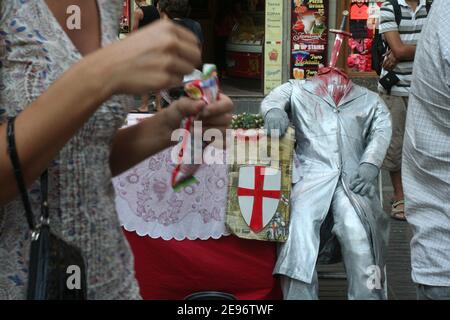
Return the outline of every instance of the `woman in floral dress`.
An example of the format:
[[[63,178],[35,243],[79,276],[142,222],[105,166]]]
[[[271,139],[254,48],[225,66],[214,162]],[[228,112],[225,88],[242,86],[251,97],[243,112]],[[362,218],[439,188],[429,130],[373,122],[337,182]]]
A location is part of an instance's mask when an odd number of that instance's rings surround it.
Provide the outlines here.
[[[130,105],[125,94],[142,94],[179,84],[184,74],[189,74],[200,61],[200,53],[194,35],[168,22],[159,22],[130,36],[124,41],[116,42],[123,0],[1,0],[0,5],[0,299],[25,299],[26,293],[30,236],[23,209],[6,149],[6,117],[18,116],[16,122],[16,142],[24,176],[28,185],[34,212],[38,214],[40,205],[38,178],[46,168],[49,172],[49,203],[52,229],[68,242],[82,249],[88,267],[88,299],[137,299],[141,297],[134,275],[133,257],[121,230],[114,204],[114,194],[111,178],[171,145],[171,132],[179,127],[183,117],[198,113],[203,104],[183,98],[169,108],[134,127],[118,130],[123,125]],[[223,95],[219,103],[206,107],[202,126],[225,129],[231,120],[232,102]],[[79,27],[72,22],[81,21]]]

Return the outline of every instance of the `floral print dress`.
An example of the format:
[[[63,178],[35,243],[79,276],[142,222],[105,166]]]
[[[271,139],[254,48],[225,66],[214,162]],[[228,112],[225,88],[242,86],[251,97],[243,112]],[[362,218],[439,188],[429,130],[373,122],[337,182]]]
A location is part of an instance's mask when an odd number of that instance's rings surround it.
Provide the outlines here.
[[[139,290],[134,274],[134,263],[130,248],[123,235],[115,208],[114,192],[109,164],[110,149],[115,132],[122,126],[128,112],[125,108],[128,100],[124,97],[117,96],[104,103],[63,149],[49,167],[49,201],[52,229],[64,239],[82,249],[87,265],[89,299],[140,299]],[[67,70],[82,57],[53,15],[44,0],[2,0],[0,4],[0,123],[4,123],[7,117],[16,115],[40,95]],[[0,299],[24,299],[26,295],[30,238],[22,204],[19,199],[0,207]],[[101,19],[103,46],[117,40],[118,24],[122,8],[122,0],[97,0]],[[29,190],[35,214],[39,214],[40,202],[38,181]]]

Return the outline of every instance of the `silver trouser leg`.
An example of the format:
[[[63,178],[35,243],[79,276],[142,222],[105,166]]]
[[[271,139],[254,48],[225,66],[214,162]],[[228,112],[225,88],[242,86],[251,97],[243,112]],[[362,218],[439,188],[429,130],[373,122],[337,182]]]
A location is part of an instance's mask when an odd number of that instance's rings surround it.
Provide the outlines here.
[[[283,294],[284,300],[318,300],[318,281],[317,272],[315,269],[311,285],[307,283],[285,276],[282,276],[281,283]]]
[[[417,299],[420,300],[450,300],[450,287],[443,287],[431,286],[423,285],[419,284],[417,288]]]
[[[348,288],[348,300],[376,300],[385,299],[385,292],[382,288],[380,281],[380,272],[385,272],[375,266],[374,258],[371,250],[371,246],[365,229],[360,219],[345,192],[341,184],[339,184],[335,192],[332,202],[332,209],[334,220],[333,232],[337,237],[341,246],[341,249],[347,276]]]

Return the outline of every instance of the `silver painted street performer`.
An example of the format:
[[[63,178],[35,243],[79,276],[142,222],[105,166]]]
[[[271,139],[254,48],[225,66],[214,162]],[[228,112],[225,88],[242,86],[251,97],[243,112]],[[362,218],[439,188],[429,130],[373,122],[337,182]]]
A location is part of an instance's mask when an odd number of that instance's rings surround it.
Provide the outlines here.
[[[386,106],[376,93],[352,83],[344,72],[335,67],[343,40],[348,34],[344,31],[345,17],[341,29],[334,31],[337,35],[330,66],[319,69],[319,74],[310,80],[293,80],[275,89],[262,103],[261,110],[268,130],[279,130],[282,136],[289,125],[288,112],[296,131],[296,156],[299,164],[293,176],[292,206],[288,241],[281,246],[274,274],[282,275],[282,288],[285,299],[318,299],[317,263],[332,263],[343,259],[347,275],[349,299],[386,299],[385,274],[385,259],[388,229],[387,217],[383,211],[377,191],[377,179],[391,139],[392,130],[390,114]]]

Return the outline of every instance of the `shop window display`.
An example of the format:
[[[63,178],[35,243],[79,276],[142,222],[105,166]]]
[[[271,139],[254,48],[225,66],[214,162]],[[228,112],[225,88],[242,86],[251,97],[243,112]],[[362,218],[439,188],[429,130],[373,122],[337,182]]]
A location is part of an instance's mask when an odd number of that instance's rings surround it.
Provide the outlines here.
[[[227,75],[232,76],[247,78],[261,79],[263,70],[263,51],[265,19],[264,9],[265,5],[265,0],[248,0],[239,2],[242,11],[240,16],[232,31],[227,44]]]
[[[381,6],[384,1],[368,0],[351,0],[349,4],[350,19],[349,24],[349,30],[352,35],[348,42],[349,48],[349,52],[346,63],[349,70],[356,72],[373,72],[372,65],[372,59],[371,52],[375,31],[378,27]]]

